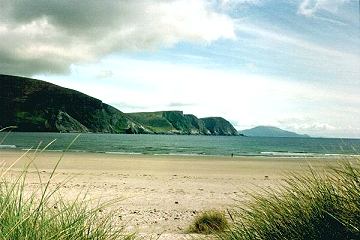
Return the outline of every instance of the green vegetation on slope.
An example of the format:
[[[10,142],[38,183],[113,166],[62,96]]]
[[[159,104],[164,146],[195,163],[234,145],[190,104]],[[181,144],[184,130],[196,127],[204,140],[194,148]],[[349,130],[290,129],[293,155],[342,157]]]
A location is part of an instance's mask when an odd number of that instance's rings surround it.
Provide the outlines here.
[[[151,130],[156,133],[167,133],[176,130],[168,120],[162,117],[162,112],[142,112],[138,113],[128,113],[129,116],[138,122],[139,122]]]
[[[236,129],[226,120],[220,117],[214,117],[202,118],[200,119],[193,115],[189,114],[185,114],[181,111],[160,111],[158,112],[149,112],[129,113],[128,115],[135,120],[143,125],[147,128],[159,134],[189,134],[212,135],[238,135]]]
[[[160,111],[158,112],[149,112],[129,113],[129,116],[145,126],[145,127],[150,129],[156,133],[163,134],[211,134],[205,127],[203,122],[193,115],[183,114],[183,111]]]
[[[99,100],[79,92],[42,81],[26,78],[4,75],[0,75],[0,82],[1,86],[0,93],[0,108],[2,112],[0,116],[0,127],[4,127],[14,125],[18,126],[18,131],[81,132],[87,132],[128,133],[142,133],[148,131],[137,123],[130,119],[127,115],[116,109],[104,103]]]
[[[210,132],[213,135],[236,135],[238,134],[236,129],[232,126],[232,124],[223,118],[219,117],[209,117],[205,118],[201,118],[200,120],[204,122],[205,126]]]
[[[197,118],[196,116],[184,114],[180,111],[170,111],[126,114],[109,105],[105,104],[100,100],[89,96],[77,91],[65,88],[46,82],[34,79],[5,75],[0,75],[0,107],[1,111],[0,120],[0,127],[13,126],[18,126],[18,131],[69,132],[86,132],[109,133],[145,133],[168,134],[194,134],[237,135],[237,131],[232,131],[233,127],[225,120],[221,118],[217,126],[216,130],[207,128],[204,121]]]

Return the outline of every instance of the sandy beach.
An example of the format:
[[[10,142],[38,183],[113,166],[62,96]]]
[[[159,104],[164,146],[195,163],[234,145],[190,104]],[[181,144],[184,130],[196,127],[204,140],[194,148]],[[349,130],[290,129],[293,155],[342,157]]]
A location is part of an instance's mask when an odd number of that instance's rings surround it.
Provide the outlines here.
[[[113,211],[118,222],[127,226],[125,231],[136,232],[145,239],[160,235],[160,240],[171,239],[187,239],[186,229],[196,214],[204,210],[213,209],[226,210],[243,201],[247,201],[249,191],[259,191],[264,187],[277,187],[286,176],[286,172],[296,172],[300,174],[307,170],[309,162],[314,168],[322,168],[330,164],[336,163],[337,158],[286,158],[264,157],[237,157],[205,156],[179,156],[129,155],[90,153],[77,153],[71,152],[64,155],[52,184],[59,183],[70,177],[68,181],[62,186],[61,193],[65,199],[72,200],[76,198],[80,192],[88,192],[88,197],[102,201],[117,198],[121,200],[105,211]],[[40,172],[43,180],[47,179],[60,156],[62,152],[46,152],[36,156],[34,163]],[[0,161],[9,166],[25,152],[14,150],[0,150]],[[16,174],[35,154],[31,152],[15,164],[8,176]],[[37,188],[39,181],[35,168],[33,164],[28,177],[28,188]]]

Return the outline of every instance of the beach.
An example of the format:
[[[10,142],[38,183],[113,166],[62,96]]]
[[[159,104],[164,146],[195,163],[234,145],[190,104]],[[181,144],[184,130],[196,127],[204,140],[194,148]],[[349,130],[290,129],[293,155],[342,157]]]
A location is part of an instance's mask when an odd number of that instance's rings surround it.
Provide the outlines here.
[[[289,175],[285,174],[291,172],[298,174],[302,174],[306,172],[310,163],[313,168],[322,168],[336,163],[337,157],[308,158],[302,157],[262,157],[198,156],[160,155],[134,154],[130,155],[97,153],[69,152],[62,158],[52,182],[52,187],[59,183],[63,183],[60,192],[65,199],[71,201],[81,194],[85,194],[96,202],[114,199],[120,200],[104,211],[112,211],[118,224],[124,224],[126,231],[135,232],[147,239],[158,235],[162,239],[187,239],[186,231],[192,220],[199,212],[211,209],[225,210],[249,200],[249,192],[259,192],[263,189],[276,188]],[[21,171],[26,164],[34,158],[34,163],[29,170],[27,181],[29,189],[37,188],[39,184],[37,171],[45,181],[49,176],[63,152],[44,152],[40,154],[30,152],[16,163],[8,174],[9,178]],[[17,150],[0,150],[0,161],[9,166],[26,152]]]

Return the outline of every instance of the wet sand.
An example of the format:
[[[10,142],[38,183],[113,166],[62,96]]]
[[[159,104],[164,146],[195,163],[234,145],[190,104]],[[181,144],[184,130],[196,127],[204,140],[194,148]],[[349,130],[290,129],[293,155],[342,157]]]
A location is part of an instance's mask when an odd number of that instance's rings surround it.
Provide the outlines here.
[[[314,168],[321,168],[337,162],[337,158],[286,158],[264,157],[234,157],[208,156],[166,156],[144,155],[126,155],[91,153],[66,153],[57,170],[53,184],[61,182],[68,177],[72,178],[62,186],[61,193],[65,199],[72,200],[76,198],[80,192],[88,191],[88,197],[102,201],[117,198],[122,199],[105,211],[112,211],[119,224],[126,224],[126,231],[135,231],[146,239],[161,234],[159,240],[172,239],[186,239],[186,229],[195,215],[204,210],[213,209],[226,210],[249,199],[248,191],[259,191],[264,187],[277,187],[286,177],[286,172],[296,172],[301,174],[307,171],[309,162]],[[34,163],[44,180],[48,177],[60,156],[61,152],[46,152],[36,156]],[[4,162],[8,166],[21,156],[25,151],[7,150],[0,150],[0,162]],[[35,153],[31,152],[13,166],[9,176],[21,170],[25,164],[33,157]],[[39,182],[36,171],[33,164],[28,177],[28,186],[36,188]]]

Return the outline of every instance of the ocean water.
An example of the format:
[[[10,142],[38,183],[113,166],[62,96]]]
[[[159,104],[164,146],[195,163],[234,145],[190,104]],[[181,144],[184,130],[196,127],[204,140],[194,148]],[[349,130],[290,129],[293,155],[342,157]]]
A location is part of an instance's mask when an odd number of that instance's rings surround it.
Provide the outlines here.
[[[305,156],[336,155],[340,154],[349,155],[360,155],[360,139],[311,138],[281,138],[259,137],[221,136],[198,136],[176,135],[143,135],[109,134],[81,134],[74,144],[70,146],[70,151],[99,152],[114,154],[159,154],[182,155],[221,155],[228,156],[232,154],[236,156],[246,156],[250,155],[261,156]],[[0,133],[0,141],[4,140],[0,146],[0,150],[6,148],[24,149],[35,148],[39,145],[43,147],[55,139],[55,142],[47,149],[53,151],[61,151],[67,148],[77,134],[67,133],[24,133],[14,132],[7,135],[4,133]]]

